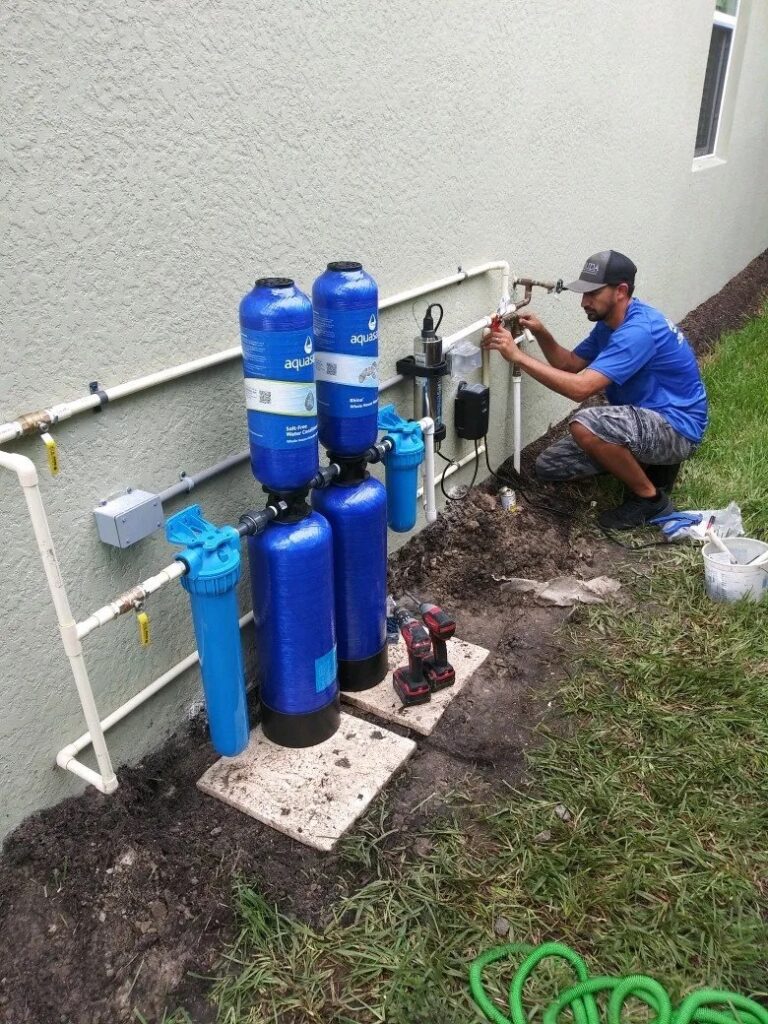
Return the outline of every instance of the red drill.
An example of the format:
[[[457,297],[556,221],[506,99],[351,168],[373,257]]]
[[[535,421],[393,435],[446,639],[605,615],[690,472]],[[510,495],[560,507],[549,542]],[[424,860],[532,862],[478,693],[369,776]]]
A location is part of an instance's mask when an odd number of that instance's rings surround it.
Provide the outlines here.
[[[440,607],[428,602],[421,602],[419,606],[419,611],[429,632],[434,651],[434,657],[424,661],[424,673],[433,692],[452,685],[455,681],[455,670],[448,661],[446,641],[454,636],[456,627],[455,619]]]
[[[432,653],[432,645],[430,635],[424,625],[407,608],[396,608],[395,617],[408,652],[409,665],[398,668],[393,675],[393,687],[405,706],[420,704],[429,701],[431,694],[430,686],[424,675],[424,660]]]

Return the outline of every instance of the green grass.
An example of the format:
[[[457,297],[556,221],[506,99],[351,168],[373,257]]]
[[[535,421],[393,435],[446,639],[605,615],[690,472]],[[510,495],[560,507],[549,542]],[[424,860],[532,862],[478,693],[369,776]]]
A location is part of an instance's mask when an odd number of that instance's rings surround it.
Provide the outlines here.
[[[710,427],[701,450],[686,467],[683,493],[687,501],[686,508],[723,507],[735,499],[742,509],[746,533],[751,536],[763,536],[768,528],[768,360],[766,353],[768,342],[768,307],[761,317],[755,318],[743,330],[722,337],[714,355],[703,368],[710,402]]]
[[[455,820],[434,827],[431,852],[419,858],[400,848],[380,807],[345,845],[350,873],[363,866],[373,880],[343,902],[330,926],[320,932],[284,916],[243,879],[233,893],[241,932],[225,958],[213,992],[221,1024],[262,1024],[273,1021],[410,1024],[457,1024],[480,1019],[466,993],[467,966],[472,957],[495,942],[494,923],[501,915],[511,923],[508,941],[564,940],[587,955],[596,973],[643,969],[664,981],[674,997],[705,982],[765,996],[768,950],[768,605],[713,605],[704,594],[699,552],[672,548],[645,575],[632,575],[637,611],[607,608],[581,612],[571,626],[578,658],[560,695],[567,733],[546,737],[529,759],[529,785],[489,806],[457,806]],[[725,340],[705,369],[712,407],[712,425],[707,440],[686,473],[678,501],[681,507],[718,507],[735,498],[741,505],[749,535],[768,533],[768,313]],[[540,1007],[565,980],[552,968],[531,984],[530,1007]],[[569,821],[555,814],[557,804],[569,808]]]

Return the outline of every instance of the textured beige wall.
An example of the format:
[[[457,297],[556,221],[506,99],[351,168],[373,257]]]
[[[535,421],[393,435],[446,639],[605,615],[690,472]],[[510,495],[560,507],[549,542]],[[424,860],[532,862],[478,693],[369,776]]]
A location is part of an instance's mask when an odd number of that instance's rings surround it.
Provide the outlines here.
[[[590,252],[612,245],[631,254],[640,267],[639,294],[678,317],[715,291],[768,244],[768,64],[768,6],[752,0],[725,162],[692,173],[692,153],[711,23],[712,0],[621,0],[599,5],[589,0],[431,0],[378,4],[345,0],[119,2],[7,0],[0,9],[0,73],[5,111],[0,167],[4,371],[0,383],[0,419],[85,393],[90,379],[112,384],[236,343],[236,302],[257,275],[291,273],[306,290],[330,258],[360,258],[386,294],[489,259],[507,258],[518,273],[571,276]],[[67,422],[56,429],[63,471],[58,479],[46,477],[41,443],[28,441],[10,446],[35,459],[75,613],[79,617],[169,561],[170,550],[160,535],[122,553],[97,541],[90,512],[98,499],[129,484],[155,490],[246,446],[240,366],[234,363]],[[55,751],[84,730],[20,494],[9,473],[0,480],[4,633],[0,656],[0,835],[32,811],[79,790],[79,782],[53,766]],[[141,650],[131,619],[107,628],[85,643],[99,705],[104,715],[194,647],[185,598],[176,586],[151,599],[154,643]],[[109,735],[116,764],[135,760],[175,727],[200,690],[193,672]],[[227,522],[259,495],[247,467],[196,493],[210,518]],[[496,276],[445,291],[447,333],[496,305]],[[382,315],[383,377],[408,350],[423,301]],[[575,296],[544,297],[535,307],[564,341],[575,342],[587,331]],[[560,416],[567,406],[527,380],[524,421],[527,441]],[[507,367],[494,362],[492,459],[508,454]]]

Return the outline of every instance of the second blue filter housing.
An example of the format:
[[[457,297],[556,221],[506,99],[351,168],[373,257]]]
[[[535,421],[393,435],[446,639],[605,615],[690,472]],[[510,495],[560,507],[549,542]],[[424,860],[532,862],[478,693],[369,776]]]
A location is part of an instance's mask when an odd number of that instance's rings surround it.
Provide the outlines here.
[[[241,300],[239,312],[251,461],[253,473],[264,486],[275,492],[306,488],[318,469],[316,390],[311,301],[289,278],[272,277],[257,280],[253,289]]]
[[[366,472],[364,459],[344,459],[336,457],[342,473],[326,488],[313,490],[312,504],[330,524],[333,536],[335,608],[338,653],[339,684],[342,691],[360,691],[374,686],[386,676],[388,669],[386,637],[387,513],[387,498],[384,486]]]
[[[263,532],[248,539],[256,644],[262,678],[261,687],[262,728],[267,738],[283,746],[304,747],[320,743],[334,734],[340,722],[340,708],[333,610],[334,597],[332,535],[328,522],[306,504],[304,491],[285,499],[285,509]]]
[[[336,456],[359,455],[375,442],[377,437],[378,377],[378,287],[358,262],[329,262],[326,270],[314,283],[312,291],[318,408],[319,438],[322,445]]]

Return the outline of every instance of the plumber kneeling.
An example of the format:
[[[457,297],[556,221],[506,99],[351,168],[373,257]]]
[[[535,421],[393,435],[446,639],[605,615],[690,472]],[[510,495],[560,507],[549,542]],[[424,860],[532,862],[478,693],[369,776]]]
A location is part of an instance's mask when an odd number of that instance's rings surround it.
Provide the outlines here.
[[[580,403],[603,392],[608,403],[577,410],[569,420],[569,435],[542,451],[536,462],[537,476],[548,481],[572,480],[608,472],[626,485],[623,503],[599,514],[599,522],[606,529],[624,530],[643,525],[651,519],[675,511],[669,495],[681,463],[693,455],[702,440],[708,421],[707,397],[693,351],[681,330],[658,310],[634,297],[636,265],[620,252],[609,250],[589,256],[578,279],[566,285],[567,289],[581,294],[581,306],[594,328],[572,351],[561,346],[537,316],[527,310],[519,314],[519,323],[533,334],[547,362],[525,353],[503,326],[492,328],[483,339],[483,344],[554,392]]]

